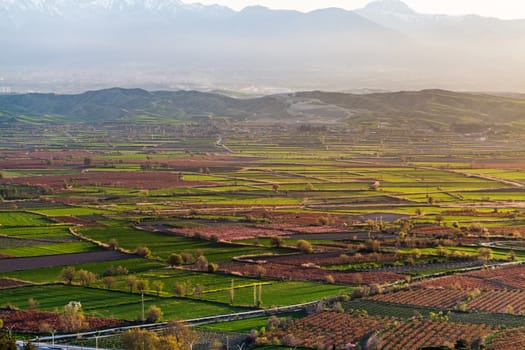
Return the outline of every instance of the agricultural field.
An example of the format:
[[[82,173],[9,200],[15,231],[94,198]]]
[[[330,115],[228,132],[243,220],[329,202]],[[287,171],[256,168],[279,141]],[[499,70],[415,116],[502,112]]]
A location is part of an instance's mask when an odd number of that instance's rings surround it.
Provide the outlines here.
[[[252,335],[254,348],[346,349],[348,344],[376,344],[378,349],[419,349],[424,346],[450,346],[461,339],[473,345],[483,341],[487,349],[509,349],[511,337],[522,339],[525,310],[525,200],[524,152],[520,143],[493,137],[486,143],[447,130],[410,135],[395,127],[384,129],[369,125],[359,130],[331,126],[306,132],[293,126],[255,125],[242,121],[237,131],[221,121],[158,126],[106,124],[105,128],[71,125],[66,132],[54,124],[45,136],[36,126],[9,135],[0,146],[0,317],[14,332],[44,335],[41,325],[24,321],[38,316],[55,326],[67,303],[78,301],[95,328],[148,322],[142,315],[142,296],[146,312],[153,306],[161,309],[163,321],[218,316],[215,323],[199,325],[202,331]],[[220,315],[261,310],[254,318]],[[216,143],[219,133],[228,148]]]

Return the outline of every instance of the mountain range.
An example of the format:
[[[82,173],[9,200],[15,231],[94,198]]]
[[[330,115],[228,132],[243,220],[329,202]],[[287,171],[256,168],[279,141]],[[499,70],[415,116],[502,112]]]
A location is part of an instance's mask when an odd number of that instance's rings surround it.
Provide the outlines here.
[[[41,91],[82,91],[88,89],[115,86],[138,86],[154,89],[198,88],[202,90],[220,88],[259,93],[311,89],[333,90],[376,89],[417,89],[429,87],[476,91],[525,91],[525,20],[502,20],[477,16],[455,16],[420,14],[398,0],[379,0],[353,12],[331,7],[306,13],[253,6],[239,11],[216,5],[188,4],[178,0],[0,0],[0,92],[36,90]]]
[[[416,126],[434,130],[453,130],[460,124],[462,130],[485,130],[501,127],[508,128],[522,125],[525,115],[525,96],[510,97],[436,90],[408,91],[387,93],[355,94],[313,91],[271,95],[253,98],[234,98],[220,94],[194,91],[150,91],[139,89],[112,88],[68,95],[35,93],[0,95],[0,125],[6,127],[29,123],[39,125],[50,123],[66,124],[71,123],[93,124],[110,123],[135,123],[153,119],[155,123],[176,123],[180,121],[227,119],[238,121],[275,124],[280,123],[296,125],[306,124],[345,125],[376,125],[386,122],[411,131]]]

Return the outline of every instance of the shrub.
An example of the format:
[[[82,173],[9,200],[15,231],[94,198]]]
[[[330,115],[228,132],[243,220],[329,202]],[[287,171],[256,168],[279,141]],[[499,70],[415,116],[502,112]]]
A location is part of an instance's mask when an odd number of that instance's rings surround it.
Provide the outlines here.
[[[161,321],[163,317],[163,313],[160,308],[155,305],[151,305],[147,311],[145,316],[146,316],[146,321],[156,323]]]
[[[175,283],[173,288],[175,295],[181,297],[185,296],[187,291],[187,287],[185,283]]]
[[[197,268],[202,271],[207,271],[208,269],[208,265],[209,265],[207,260],[205,256],[202,255],[198,257],[196,264],[197,264]]]
[[[279,236],[272,236],[270,240],[270,245],[273,247],[282,247],[283,243],[283,238]]]
[[[208,266],[208,272],[214,273],[215,272],[219,269],[218,268],[217,264],[213,263],[209,263]]]
[[[173,253],[168,257],[167,263],[171,266],[179,266],[183,264],[184,260],[182,255],[181,254]]]
[[[74,279],[76,275],[76,271],[74,267],[70,266],[67,267],[63,269],[62,268],[61,275],[62,279],[68,284],[72,284],[72,282]]]
[[[309,254],[313,252],[313,248],[310,242],[309,242],[305,240],[300,240],[298,241],[297,242],[297,247],[301,252],[305,254]]]
[[[139,256],[145,258],[149,257],[151,256],[151,252],[149,248],[145,246],[141,246],[136,248],[134,253]]]
[[[330,284],[334,284],[335,282],[335,278],[331,275],[326,275],[325,277],[325,281]]]
[[[113,239],[110,239],[108,244],[111,249],[113,250],[117,250],[119,247],[119,245],[116,239],[112,238]]]
[[[182,259],[184,264],[193,264],[195,262],[195,258],[192,254],[185,252],[181,254]]]

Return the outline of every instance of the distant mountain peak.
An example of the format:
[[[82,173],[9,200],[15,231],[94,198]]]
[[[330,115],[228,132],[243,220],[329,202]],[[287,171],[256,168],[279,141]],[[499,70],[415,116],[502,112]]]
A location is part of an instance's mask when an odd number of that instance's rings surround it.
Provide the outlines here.
[[[375,0],[367,5],[364,9],[369,10],[395,13],[404,14],[413,14],[416,12],[401,0]]]

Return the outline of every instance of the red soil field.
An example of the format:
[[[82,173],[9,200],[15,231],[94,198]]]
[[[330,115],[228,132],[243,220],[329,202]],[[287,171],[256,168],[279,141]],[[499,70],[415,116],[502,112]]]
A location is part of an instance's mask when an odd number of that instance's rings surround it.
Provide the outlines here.
[[[156,165],[165,164],[175,168],[179,167],[184,168],[208,168],[212,169],[215,167],[241,167],[245,166],[247,162],[254,161],[250,158],[242,158],[234,157],[222,154],[214,154],[212,155],[203,155],[178,158],[167,158],[147,160],[130,160],[129,163],[142,164],[149,164]]]
[[[0,289],[7,288],[17,287],[21,286],[28,285],[28,283],[20,281],[7,278],[0,278]]]
[[[215,236],[222,240],[239,240],[260,237],[290,235],[292,232],[278,230],[258,228],[239,225],[211,225],[193,228],[178,228],[168,229],[169,232],[182,234],[188,236],[192,236],[197,233],[198,233],[205,237]]]
[[[335,345],[335,349],[345,349],[345,345],[350,342],[356,343],[362,338],[372,332],[381,330],[388,327],[393,323],[392,319],[368,316],[331,312],[323,312],[313,314],[295,321],[284,330],[278,329],[264,335],[270,338],[275,336],[283,338],[290,334],[295,339],[295,343],[303,346],[315,348],[327,348],[331,349]]]
[[[519,315],[525,315],[525,291],[519,291],[499,290],[497,291],[488,291],[473,299],[468,305],[468,309],[473,310],[486,311],[496,313],[507,313]]]
[[[458,289],[471,290],[475,289],[484,290],[492,290],[505,289],[502,285],[485,279],[479,278],[460,275],[451,275],[453,276],[448,276],[416,283],[417,286],[425,288],[433,288]]]
[[[487,348],[487,350],[508,350],[525,349],[525,330],[522,328],[519,329],[507,329],[500,332],[495,336],[491,339],[490,344]]]
[[[417,235],[436,235],[434,236],[447,235],[453,234],[457,231],[454,228],[435,225],[427,225],[429,226],[414,227],[411,231],[411,233],[415,233]]]
[[[525,266],[521,265],[519,266],[503,268],[489,269],[471,272],[467,273],[466,276],[479,278],[490,281],[490,282],[499,284],[508,289],[516,289],[525,290]]]
[[[100,251],[96,252],[91,252],[71,254],[64,254],[48,256],[27,257],[21,258],[14,258],[9,260],[9,264],[0,264],[0,272],[9,272],[23,270],[34,269],[57,266],[62,266],[85,263],[126,259],[134,257],[134,256],[115,251]]]
[[[72,151],[64,150],[62,151],[9,151],[3,152],[0,161],[0,169],[47,169],[60,168],[66,166],[70,167],[73,166],[80,167],[84,166],[84,158],[91,158],[91,165],[98,165],[115,164],[119,162],[117,154],[113,160],[110,152]],[[147,159],[143,160],[138,159],[126,161],[127,163],[140,164],[149,164],[153,166],[167,165],[172,168],[192,168],[196,169],[200,168],[229,167],[241,167],[243,163],[243,159],[224,155],[190,156],[182,158],[157,158],[155,154],[151,160]],[[96,156],[106,155],[104,160],[97,160]]]
[[[5,169],[49,169],[66,166],[65,165],[71,166],[72,165],[79,166],[83,165],[84,158],[90,158],[97,155],[104,154],[100,152],[78,151],[57,151],[53,152],[47,151],[7,151],[2,153],[2,159],[0,159],[0,168]]]
[[[219,270],[229,273],[247,276],[261,276],[275,279],[305,281],[326,281],[329,275],[333,277],[335,283],[359,284],[365,284],[369,285],[376,284],[381,284],[406,278],[408,276],[389,272],[359,272],[353,273],[334,271],[329,271],[313,267],[309,267],[286,265],[270,263],[261,264],[257,264],[237,262],[220,263]],[[261,274],[261,268],[265,270]]]
[[[180,180],[179,172],[158,171],[136,172],[86,172],[82,174],[74,175],[63,175],[31,176],[5,179],[1,179],[0,183],[22,184],[26,184],[50,188],[57,192],[74,191],[74,186],[103,186],[154,190],[156,189],[186,187],[193,187],[209,185],[214,185],[210,182],[192,181],[186,181]],[[64,189],[64,183],[72,184],[71,189]]]
[[[328,253],[305,254],[293,254],[277,256],[264,256],[259,259],[261,259],[272,263],[298,266],[302,264],[308,264],[308,263],[320,265],[333,264],[338,264],[360,262],[368,262],[377,261],[394,260],[396,256],[395,254],[362,254],[361,256],[351,255],[341,257],[342,252],[326,252]]]
[[[382,343],[380,348],[384,350],[417,350],[424,346],[438,346],[446,344],[453,347],[456,340],[463,338],[469,341],[479,338],[483,338],[495,331],[492,327],[481,324],[466,324],[413,319],[412,320],[401,322],[395,327],[391,328],[381,335]]]
[[[57,216],[53,217],[50,217],[50,219],[56,222],[61,223],[68,223],[76,225],[87,226],[104,226],[94,220],[92,220],[87,218],[83,218],[72,216]]]
[[[452,289],[416,289],[412,290],[406,290],[376,295],[368,298],[372,300],[383,302],[429,307],[433,307],[441,309],[448,309],[465,300],[468,295],[467,291]]]
[[[60,331],[59,314],[57,313],[32,310],[32,311],[9,310],[5,309],[0,309],[0,317],[4,322],[4,327],[11,329],[16,332],[33,333],[40,333],[40,327],[43,323],[47,323],[51,327]],[[85,331],[126,325],[130,322],[116,319],[109,319],[90,317],[86,317],[86,319],[88,326]]]

